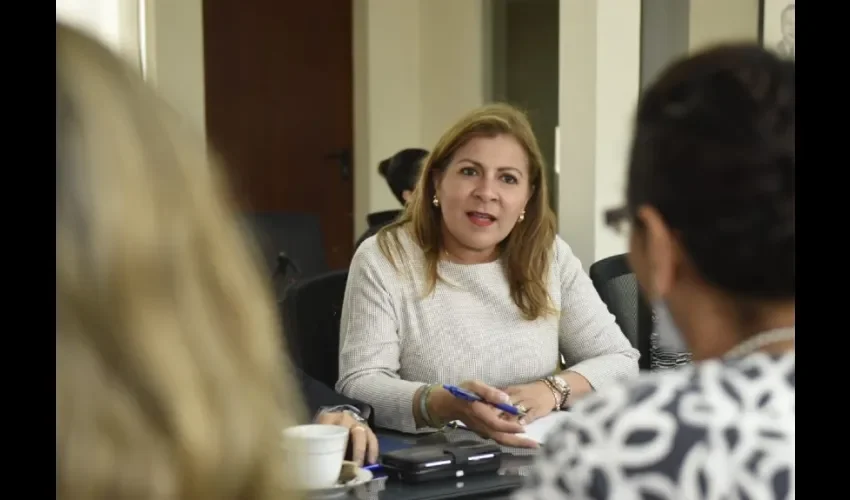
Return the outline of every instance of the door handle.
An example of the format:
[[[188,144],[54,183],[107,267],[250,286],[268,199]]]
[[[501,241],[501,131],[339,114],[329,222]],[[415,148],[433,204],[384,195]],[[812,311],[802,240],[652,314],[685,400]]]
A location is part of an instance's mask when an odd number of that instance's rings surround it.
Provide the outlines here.
[[[344,181],[350,180],[351,176],[353,159],[351,149],[349,148],[344,148],[335,152],[325,155],[324,159],[327,161],[332,161],[336,162],[338,167],[339,167],[341,176]]]

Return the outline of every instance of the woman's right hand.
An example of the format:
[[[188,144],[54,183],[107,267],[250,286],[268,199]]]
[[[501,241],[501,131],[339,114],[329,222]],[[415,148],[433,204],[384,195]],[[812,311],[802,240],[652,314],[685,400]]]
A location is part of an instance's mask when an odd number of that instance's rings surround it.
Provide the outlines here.
[[[483,437],[492,439],[501,445],[526,448],[536,448],[539,444],[533,440],[519,436],[524,430],[523,426],[517,422],[517,418],[506,414],[492,405],[482,402],[470,402],[456,398],[442,387],[431,393],[431,405],[433,412],[444,421],[460,420],[470,429]],[[486,401],[493,403],[510,403],[509,396],[503,392],[480,381],[465,381],[458,386],[482,397]]]

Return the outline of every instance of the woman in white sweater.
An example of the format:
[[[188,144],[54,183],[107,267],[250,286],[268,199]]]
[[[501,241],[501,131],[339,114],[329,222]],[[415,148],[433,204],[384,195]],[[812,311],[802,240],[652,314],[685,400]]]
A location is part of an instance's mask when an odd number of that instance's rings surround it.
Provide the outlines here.
[[[542,156],[527,119],[521,112],[507,105],[487,105],[468,114],[445,133],[423,165],[414,195],[401,218],[361,244],[351,263],[341,320],[339,392],[373,405],[377,426],[408,432],[429,431],[458,419],[475,431],[504,445],[534,447],[535,443],[518,436],[524,423],[569,406],[577,397],[621,379],[636,377],[638,352],[631,347],[568,245],[555,234],[555,219],[550,207]],[[493,402],[509,402],[528,412],[522,420],[512,419],[490,405],[461,401],[442,388],[442,384],[458,384]],[[560,366],[559,353],[564,355],[566,366]]]

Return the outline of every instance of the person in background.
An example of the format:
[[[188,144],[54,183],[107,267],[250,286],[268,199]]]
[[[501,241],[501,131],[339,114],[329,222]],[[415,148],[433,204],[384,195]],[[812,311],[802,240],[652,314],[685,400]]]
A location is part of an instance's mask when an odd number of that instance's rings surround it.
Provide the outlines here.
[[[427,150],[415,148],[408,148],[400,151],[391,157],[380,162],[378,169],[380,175],[384,177],[393,194],[402,206],[406,206],[412,194],[419,176],[421,163],[428,154]],[[367,216],[368,228],[355,244],[355,250],[368,238],[376,234],[380,229],[398,218],[403,210],[389,210],[372,213]]]
[[[692,351],[694,364],[682,368],[644,375],[631,384],[618,384],[576,403],[572,418],[551,432],[526,488],[515,499],[621,499],[644,498],[687,500],[707,498],[795,499],[795,243],[795,64],[757,45],[737,44],[713,47],[674,63],[646,90],[639,103],[628,172],[626,207],[609,212],[607,219],[614,228],[627,221],[630,228],[629,261],[643,290],[654,305],[660,339],[673,352]]]
[[[536,447],[536,442],[517,435],[523,431],[522,422],[505,418],[490,405],[456,399],[441,384],[459,384],[492,402],[511,402],[526,412],[524,423],[567,408],[584,394],[638,375],[638,352],[630,345],[567,243],[555,234],[555,217],[550,209],[542,156],[526,116],[510,105],[496,104],[473,110],[448,129],[427,158],[411,199],[401,217],[359,246],[350,266],[341,317],[339,392],[372,405],[378,426],[406,432],[431,432],[456,419],[465,423],[469,428],[506,446]],[[560,366],[560,354],[566,359],[566,366]]]

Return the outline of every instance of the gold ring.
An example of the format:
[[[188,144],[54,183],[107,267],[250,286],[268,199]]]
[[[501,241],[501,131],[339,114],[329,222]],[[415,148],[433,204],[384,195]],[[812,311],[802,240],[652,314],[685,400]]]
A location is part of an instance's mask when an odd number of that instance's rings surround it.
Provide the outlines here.
[[[356,425],[351,428],[351,432],[355,431],[356,430],[360,430],[365,432],[366,428],[361,425]]]
[[[523,414],[528,413],[528,410],[526,406],[520,403],[519,403],[515,405],[515,406],[518,411]]]

